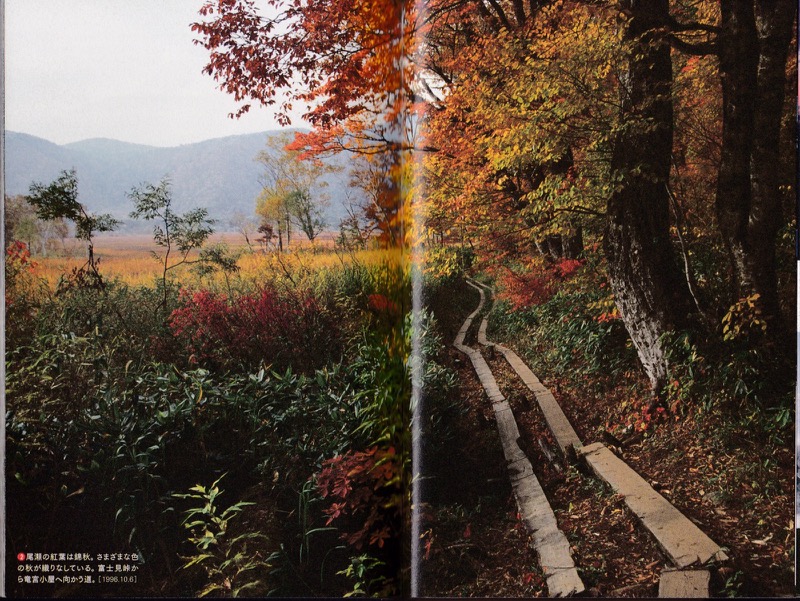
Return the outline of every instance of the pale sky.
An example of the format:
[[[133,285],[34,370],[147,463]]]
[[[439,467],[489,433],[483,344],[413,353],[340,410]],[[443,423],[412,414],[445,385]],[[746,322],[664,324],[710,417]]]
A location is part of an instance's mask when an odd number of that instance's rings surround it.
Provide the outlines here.
[[[207,51],[191,42],[195,37],[189,25],[200,18],[198,12],[204,0],[5,0],[5,75],[6,129],[30,134],[61,144],[97,137],[103,137],[156,146],[173,146],[229,135],[258,132],[279,127],[270,110],[255,106],[237,121],[227,117],[238,106],[229,95],[217,89],[216,81],[201,72],[207,61]],[[293,119],[293,126],[305,125],[300,119]]]

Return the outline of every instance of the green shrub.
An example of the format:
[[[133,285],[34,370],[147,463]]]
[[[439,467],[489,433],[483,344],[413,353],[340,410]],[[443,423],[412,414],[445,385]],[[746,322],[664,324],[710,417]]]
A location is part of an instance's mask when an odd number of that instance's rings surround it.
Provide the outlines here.
[[[628,342],[628,337],[621,320],[596,315],[596,308],[607,294],[602,291],[562,291],[556,293],[547,301],[523,310],[514,310],[508,302],[499,301],[493,311],[490,322],[503,338],[518,341],[533,364],[534,371],[538,370],[559,377],[565,377],[577,383],[586,377],[605,376],[609,382],[636,364],[635,352]]]
[[[345,598],[356,596],[367,596],[383,598],[391,597],[397,593],[395,581],[385,574],[386,570],[386,563],[368,554],[364,554],[351,558],[350,563],[345,569],[336,573],[348,578],[354,583],[351,591],[344,594]]]
[[[255,374],[214,377],[207,370],[181,371],[169,365],[154,364],[136,373],[132,371],[84,387],[83,396],[73,404],[58,405],[57,394],[40,412],[32,405],[40,391],[31,389],[29,406],[21,407],[10,404],[7,420],[9,435],[9,471],[25,488],[46,487],[51,491],[84,489],[85,495],[104,500],[114,520],[118,540],[139,550],[146,559],[161,551],[158,542],[174,524],[171,493],[210,472],[230,471],[239,487],[261,479],[278,493],[290,493],[328,458],[344,452],[352,444],[367,444],[364,435],[355,434],[360,414],[353,376],[340,367],[319,371],[312,376],[262,371]],[[91,363],[79,377],[91,381]]]
[[[35,319],[36,329],[41,335],[56,333],[84,337],[96,337],[115,347],[116,364],[122,366],[131,361],[135,363],[159,360],[185,364],[186,354],[173,338],[165,320],[166,316],[158,309],[164,293],[159,289],[142,286],[134,287],[117,280],[106,281],[103,289],[76,287],[55,296],[41,305]],[[172,293],[171,302],[175,302],[176,294]]]
[[[426,249],[424,271],[423,269],[424,287],[431,292],[437,288],[449,286],[453,284],[464,276],[475,261],[475,253],[472,248],[461,246],[443,246],[433,246]]]
[[[314,291],[317,297],[325,300],[328,307],[336,306],[345,309],[365,308],[369,295],[376,292],[376,268],[370,268],[360,263],[350,263],[340,267],[322,270],[315,279],[314,286]]]
[[[779,378],[765,377],[773,366],[773,357],[762,349],[750,347],[747,340],[724,341],[721,345],[700,345],[686,332],[666,336],[664,342],[668,352],[669,370],[666,397],[670,411],[681,415],[691,410],[707,416],[724,415],[727,426],[741,430],[732,438],[770,439],[777,445],[792,437],[792,413],[794,406],[794,392],[790,383]]]
[[[183,569],[202,567],[205,573],[205,585],[196,593],[199,598],[214,593],[218,596],[235,598],[248,593],[261,596],[268,590],[266,580],[270,566],[269,561],[257,547],[269,541],[266,536],[255,532],[233,533],[232,521],[247,507],[255,503],[238,502],[220,511],[217,498],[223,493],[219,487],[221,477],[208,487],[196,485],[191,488],[189,493],[172,495],[176,498],[194,500],[194,506],[186,511],[182,524],[191,534],[187,540],[194,546],[194,554],[184,558]]]

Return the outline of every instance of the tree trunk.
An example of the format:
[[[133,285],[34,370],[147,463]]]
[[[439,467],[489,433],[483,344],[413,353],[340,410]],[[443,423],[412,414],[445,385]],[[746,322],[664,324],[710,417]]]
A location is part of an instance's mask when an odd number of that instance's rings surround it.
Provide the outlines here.
[[[613,146],[611,161],[612,172],[622,179],[608,201],[604,246],[608,264],[608,275],[617,306],[656,396],[660,396],[666,380],[668,366],[662,335],[682,326],[691,308],[686,283],[676,263],[669,233],[669,202],[667,186],[673,137],[673,110],[671,96],[672,70],[669,45],[657,39],[654,31],[667,25],[668,0],[627,0],[620,3],[628,16],[626,39],[632,46],[624,78],[621,121]]]
[[[550,235],[545,240],[545,245],[548,251],[550,258],[554,261],[560,260],[563,256],[563,247],[561,235]]]
[[[567,234],[562,236],[562,240],[564,252],[564,258],[569,259],[577,259],[583,251],[583,243],[582,228],[579,224]]]
[[[721,160],[715,207],[719,226],[734,268],[738,297],[760,294],[761,308],[768,324],[780,330],[781,320],[778,298],[775,253],[776,237],[782,223],[779,189],[779,135],[784,94],[786,60],[792,34],[794,3],[790,0],[729,0],[721,3],[720,65],[723,99],[723,124]]]
[[[535,239],[534,244],[538,252],[544,256],[548,257],[554,261],[559,261],[565,259],[577,259],[583,251],[583,244],[582,229],[580,225],[572,228],[565,234],[559,234],[551,235],[541,239]]]

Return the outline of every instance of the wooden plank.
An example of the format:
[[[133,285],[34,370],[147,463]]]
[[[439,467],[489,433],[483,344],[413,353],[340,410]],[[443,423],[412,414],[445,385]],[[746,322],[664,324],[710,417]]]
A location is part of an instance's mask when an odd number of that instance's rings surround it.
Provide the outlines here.
[[[480,295],[479,303],[477,307],[467,318],[458,333],[455,341],[454,342],[454,346],[460,350],[463,348],[469,348],[463,346],[466,335],[475,317],[479,314],[483,307],[485,302],[485,296],[483,290],[477,286],[468,282],[472,287],[477,289]]]
[[[486,316],[482,320],[479,328],[477,340],[478,340],[479,344],[487,345],[486,341],[488,322]]]
[[[659,598],[681,599],[688,598],[710,598],[709,594],[710,574],[708,570],[665,570],[662,574],[659,584]]]
[[[466,354],[469,358],[485,392],[493,403],[498,403],[505,400],[493,375],[488,365],[485,360],[479,352],[462,344],[453,344],[457,349]]]
[[[505,458],[508,463],[509,475],[521,517],[532,534],[533,544],[539,558],[541,567],[546,579],[549,595],[555,597],[571,596],[583,592],[585,588],[577,572],[567,538],[558,528],[555,515],[534,472],[529,459],[519,446],[520,433],[512,410],[500,391],[491,370],[479,351],[464,345],[465,337],[473,318],[483,306],[484,294],[482,288],[477,287],[481,295],[479,307],[467,320],[457,335],[454,346],[468,356],[487,395],[491,399]],[[482,335],[485,339],[485,324]]]
[[[582,442],[550,390],[544,387],[527,365],[510,349],[499,344],[492,343],[494,347],[501,352],[509,364],[533,393],[546,421],[548,428],[552,434],[563,456],[568,456],[570,447],[578,449],[583,446]]]
[[[516,421],[510,408],[505,410],[499,410],[495,409],[495,416],[500,436],[504,449],[509,448],[513,453],[508,457],[517,455],[516,451],[520,450],[517,441],[520,435]]]
[[[477,341],[484,346],[494,347],[502,353],[508,363],[534,395],[543,414],[548,427],[556,441],[561,453],[565,458],[569,456],[571,447],[577,449],[582,448],[582,443],[568,419],[550,391],[542,383],[518,355],[512,350],[500,344],[489,341],[486,334],[488,326],[488,314],[481,321]],[[482,308],[485,301],[484,288],[491,294],[491,289],[475,282],[468,280],[468,284],[479,291],[481,298],[480,308]],[[478,314],[475,312],[469,317],[473,318]]]
[[[520,514],[528,529],[532,532],[533,544],[539,558],[539,562],[546,579],[549,597],[571,596],[583,592],[585,587],[577,572],[568,542],[563,532],[559,530],[555,516],[540,484],[531,469],[529,474],[514,481],[513,486]]]
[[[625,502],[642,523],[651,533],[659,545],[673,563],[679,567],[685,567],[697,563],[704,564],[710,560],[726,560],[727,556],[722,549],[700,530],[697,526],[650,486],[643,478],[601,443],[595,443],[582,448],[579,452],[594,473],[609,484],[615,492],[623,496]]]

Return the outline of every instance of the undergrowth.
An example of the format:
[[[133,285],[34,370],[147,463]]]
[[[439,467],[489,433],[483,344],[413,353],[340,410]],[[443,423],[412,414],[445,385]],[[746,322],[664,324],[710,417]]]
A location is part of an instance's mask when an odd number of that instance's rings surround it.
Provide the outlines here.
[[[102,286],[73,285],[55,293],[38,283],[29,255],[18,249],[19,259],[6,265],[13,280],[8,303],[23,318],[11,325],[7,358],[7,463],[11,535],[27,548],[50,548],[89,538],[101,548],[130,549],[143,559],[143,576],[137,592],[220,595],[286,593],[393,591],[400,587],[398,538],[406,519],[411,381],[410,281],[398,266],[356,264],[314,273],[288,272],[253,289],[233,280],[225,292],[169,286],[167,303],[162,289],[107,280]],[[325,495],[324,474],[338,466],[375,452],[376,463],[361,462],[367,491],[380,480],[378,514],[372,520],[362,513],[365,501],[340,488],[337,497]],[[444,376],[434,363],[426,363],[418,377],[433,384]],[[279,525],[281,539],[266,536],[264,521]],[[299,507],[298,519],[280,520],[285,508]],[[435,337],[424,337],[428,346],[439,344]],[[70,516],[93,514],[91,522]],[[191,517],[181,529],[181,512]],[[349,538],[358,531],[364,543]]]

